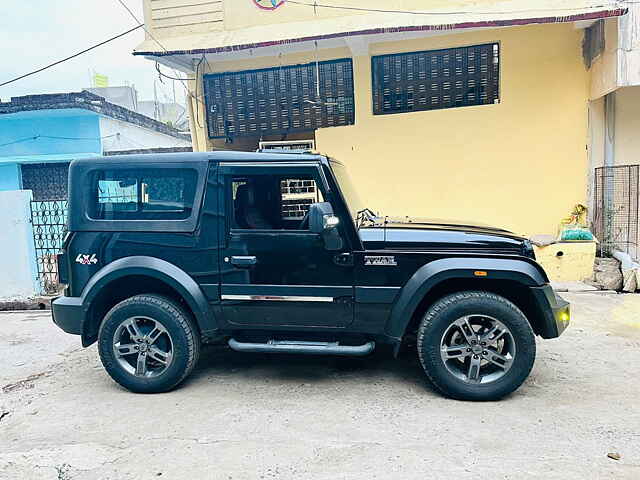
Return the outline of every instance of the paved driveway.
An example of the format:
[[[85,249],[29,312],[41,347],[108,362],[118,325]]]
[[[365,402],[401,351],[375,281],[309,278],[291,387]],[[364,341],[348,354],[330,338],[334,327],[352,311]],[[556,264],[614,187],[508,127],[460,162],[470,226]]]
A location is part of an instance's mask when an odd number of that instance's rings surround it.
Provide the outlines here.
[[[640,471],[640,295],[565,294],[575,304],[572,328],[559,340],[539,342],[538,359],[530,378],[520,390],[501,402],[479,404],[444,399],[430,389],[413,354],[395,361],[383,353],[363,360],[238,354],[223,348],[206,348],[192,377],[177,391],[159,395],[133,395],[119,388],[102,370],[95,346],[83,351],[77,338],[59,332],[46,313],[0,313],[0,425],[0,479],[152,479],[423,479],[427,478],[558,479],[639,479]],[[608,458],[607,453],[620,453],[620,461]]]

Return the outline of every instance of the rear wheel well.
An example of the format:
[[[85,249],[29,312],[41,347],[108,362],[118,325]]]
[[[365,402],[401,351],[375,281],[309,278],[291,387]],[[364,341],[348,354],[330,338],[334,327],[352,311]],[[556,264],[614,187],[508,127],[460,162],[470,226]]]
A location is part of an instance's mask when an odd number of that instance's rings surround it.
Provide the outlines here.
[[[157,294],[170,299],[181,305],[186,312],[193,315],[191,308],[180,293],[163,281],[146,275],[131,275],[116,279],[101,288],[97,295],[93,300],[87,314],[83,332],[83,345],[88,346],[96,341],[101,322],[109,310],[122,301],[133,296],[143,294]],[[193,322],[197,329],[197,322]]]
[[[449,279],[438,284],[427,293],[416,309],[405,331],[405,339],[408,334],[411,338],[415,335],[426,312],[436,301],[450,294],[466,291],[486,291],[502,296],[516,305],[527,318],[535,334],[539,335],[542,330],[543,318],[536,301],[529,287],[517,282],[505,280],[472,279]]]

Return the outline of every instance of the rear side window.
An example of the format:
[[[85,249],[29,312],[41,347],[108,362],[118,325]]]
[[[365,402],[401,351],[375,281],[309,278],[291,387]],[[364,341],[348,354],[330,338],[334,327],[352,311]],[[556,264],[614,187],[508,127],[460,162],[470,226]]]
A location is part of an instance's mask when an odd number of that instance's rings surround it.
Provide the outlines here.
[[[181,220],[191,217],[197,182],[197,171],[189,169],[144,169],[126,170],[122,169],[96,171],[93,176],[93,195],[89,211],[90,217],[99,220]]]

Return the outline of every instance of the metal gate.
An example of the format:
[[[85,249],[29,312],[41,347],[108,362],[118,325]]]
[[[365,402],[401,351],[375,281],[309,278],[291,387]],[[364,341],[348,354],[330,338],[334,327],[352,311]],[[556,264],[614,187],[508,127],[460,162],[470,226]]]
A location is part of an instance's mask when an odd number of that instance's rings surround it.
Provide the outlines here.
[[[67,229],[67,215],[68,203],[67,199],[69,163],[50,163],[28,164],[21,166],[23,189],[32,191],[33,199],[31,203],[31,220],[33,231],[37,271],[37,279],[40,285],[41,292],[48,294],[56,294],[59,289],[59,284],[57,256],[62,246]]]
[[[610,255],[615,249],[625,252],[637,259],[639,255],[639,197],[640,193],[639,184],[640,165],[623,165],[619,166],[601,167],[595,169],[594,202],[594,233],[599,241],[602,255]]]
[[[67,222],[68,200],[57,200],[31,201],[31,219],[33,230],[35,249],[38,281],[42,292],[48,294],[56,294],[59,289],[59,284],[57,256],[62,246],[67,230]]]

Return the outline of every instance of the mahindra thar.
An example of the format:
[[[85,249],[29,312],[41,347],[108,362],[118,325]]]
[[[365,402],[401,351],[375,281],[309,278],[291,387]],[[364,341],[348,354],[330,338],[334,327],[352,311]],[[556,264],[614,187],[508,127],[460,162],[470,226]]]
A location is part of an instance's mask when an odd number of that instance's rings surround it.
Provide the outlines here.
[[[113,380],[133,392],[165,392],[177,386],[195,368],[202,343],[224,343],[237,352],[365,356],[381,346],[397,356],[403,346],[415,346],[421,365],[434,386],[446,396],[469,400],[497,400],[518,388],[529,374],[535,360],[535,337],[557,338],[569,324],[569,304],[555,294],[528,241],[504,230],[471,224],[378,215],[361,203],[343,163],[316,154],[216,152],[113,157],[74,161],[70,166],[68,233],[58,260],[60,280],[67,288],[52,304],[53,321],[66,332],[79,335],[85,348],[97,341],[100,359]]]

